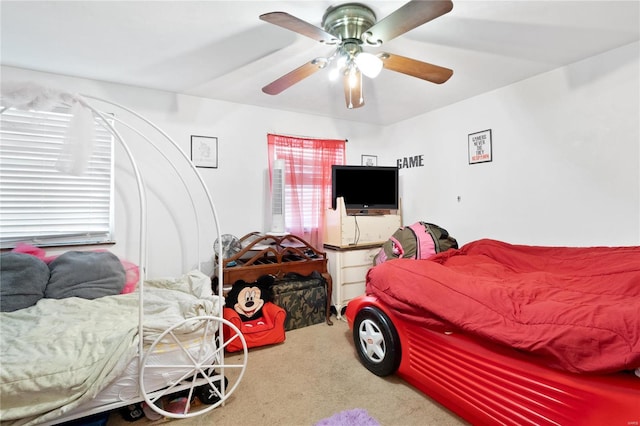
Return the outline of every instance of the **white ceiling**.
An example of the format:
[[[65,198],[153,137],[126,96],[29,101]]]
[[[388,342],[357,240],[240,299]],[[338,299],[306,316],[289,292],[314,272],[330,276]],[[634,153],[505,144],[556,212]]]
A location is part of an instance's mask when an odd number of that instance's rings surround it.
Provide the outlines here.
[[[327,7],[344,2],[303,0],[286,1],[0,1],[1,29],[0,61],[4,65],[145,87],[234,102],[386,125],[504,86],[640,39],[640,1],[544,1],[463,1],[453,0],[453,11],[384,44],[383,50],[453,69],[455,74],[448,82],[438,85],[387,70],[374,80],[364,78],[365,107],[353,110],[346,109],[341,83],[330,82],[325,69],[275,96],[264,94],[260,88],[316,57],[327,56],[334,50],[311,39],[259,20],[258,16],[266,12],[285,11],[318,27]],[[381,20],[406,2],[365,0]],[[381,48],[366,48],[374,53]]]

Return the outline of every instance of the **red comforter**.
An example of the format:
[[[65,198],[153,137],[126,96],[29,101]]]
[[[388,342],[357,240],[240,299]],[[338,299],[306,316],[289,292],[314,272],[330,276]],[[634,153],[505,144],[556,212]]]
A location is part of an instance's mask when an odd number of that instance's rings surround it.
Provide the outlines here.
[[[419,322],[430,327],[457,329],[540,356],[542,362],[555,368],[582,373],[602,373],[640,368],[640,247],[598,247],[578,248],[525,246],[484,239],[467,244],[460,249],[443,252],[427,260],[393,259],[371,269],[367,278],[367,293],[376,296],[405,320]]]

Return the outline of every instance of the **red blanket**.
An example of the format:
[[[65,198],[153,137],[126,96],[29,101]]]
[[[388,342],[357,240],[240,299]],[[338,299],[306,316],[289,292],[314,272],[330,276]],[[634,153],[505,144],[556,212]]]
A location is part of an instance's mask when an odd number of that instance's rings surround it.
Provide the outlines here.
[[[367,278],[367,293],[376,296],[405,320],[418,322],[430,327],[457,329],[534,354],[549,366],[573,372],[606,373],[640,367],[640,247],[598,247],[578,248],[522,246],[486,239],[470,243],[457,250],[449,250],[426,260],[399,259],[386,262],[371,269]]]

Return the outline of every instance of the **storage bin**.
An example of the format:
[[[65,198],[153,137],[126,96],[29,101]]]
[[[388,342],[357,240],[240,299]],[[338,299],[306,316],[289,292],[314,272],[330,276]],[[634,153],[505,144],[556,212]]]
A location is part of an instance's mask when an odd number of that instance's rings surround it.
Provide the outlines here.
[[[287,313],[287,317],[285,321],[284,327],[286,331],[324,322],[326,313],[327,283],[323,276],[318,271],[306,276],[295,273],[290,273],[286,274],[273,285],[273,303],[283,308]]]

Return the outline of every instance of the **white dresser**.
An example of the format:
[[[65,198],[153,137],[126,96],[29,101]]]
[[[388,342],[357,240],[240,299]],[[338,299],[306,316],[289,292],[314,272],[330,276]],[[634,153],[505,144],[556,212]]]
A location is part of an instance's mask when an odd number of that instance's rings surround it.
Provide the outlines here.
[[[381,244],[372,244],[356,246],[340,247],[325,244],[324,247],[328,262],[328,270],[332,278],[333,286],[332,304],[334,305],[337,313],[337,318],[341,319],[342,311],[350,300],[365,293],[366,272],[373,266],[373,259],[380,249]]]

